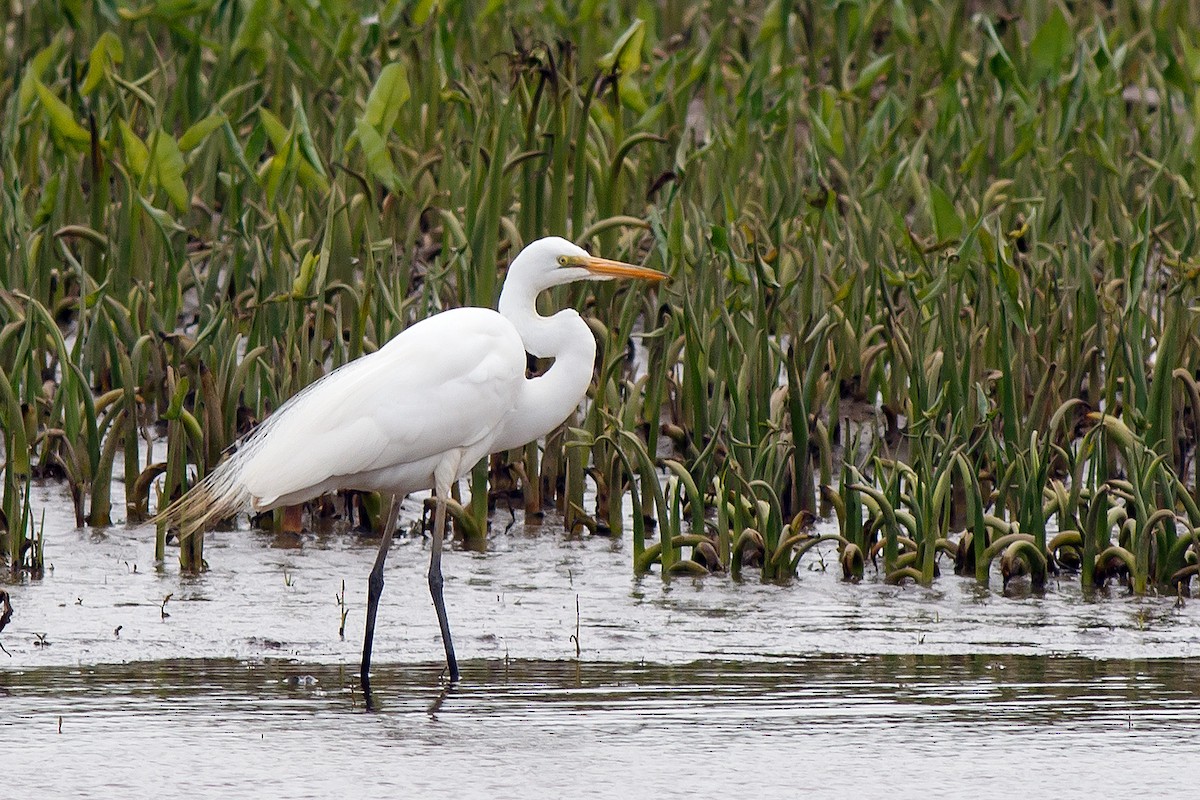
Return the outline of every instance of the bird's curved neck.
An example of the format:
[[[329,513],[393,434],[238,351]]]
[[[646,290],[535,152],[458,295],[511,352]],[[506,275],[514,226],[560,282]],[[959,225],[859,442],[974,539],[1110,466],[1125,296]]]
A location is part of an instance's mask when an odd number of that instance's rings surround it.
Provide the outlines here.
[[[557,358],[563,347],[570,347],[574,340],[579,334],[581,324],[586,331],[586,326],[573,310],[565,310],[548,317],[540,314],[536,307],[536,293],[532,288],[513,287],[506,283],[498,304],[498,310],[517,330],[528,352],[540,358]],[[588,338],[594,347],[594,342],[589,331]]]
[[[585,395],[592,378],[597,345],[589,327],[573,309],[563,310],[549,317],[540,315],[535,308],[535,295],[531,292],[510,292],[507,285],[499,304],[499,312],[514,325],[529,353],[542,358],[554,358],[554,363],[543,375],[526,381],[517,405],[510,414],[497,444],[498,450],[517,446],[544,436],[568,418]]]

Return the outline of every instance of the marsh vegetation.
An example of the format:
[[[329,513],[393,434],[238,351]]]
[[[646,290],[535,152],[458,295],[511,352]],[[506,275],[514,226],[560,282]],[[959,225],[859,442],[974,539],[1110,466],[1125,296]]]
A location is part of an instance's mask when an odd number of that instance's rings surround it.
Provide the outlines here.
[[[37,3],[9,0],[0,5],[0,248],[0,414],[5,458],[0,516],[10,570],[40,570],[41,529],[29,482],[55,479],[69,485],[79,527],[141,522],[217,464],[225,448],[299,389],[429,314],[461,304],[493,305],[507,259],[535,237],[560,233],[604,255],[670,272],[671,282],[652,290],[591,286],[558,290],[552,301],[581,308],[601,344],[593,393],[577,418],[541,443],[495,457],[473,470],[468,503],[454,505],[455,532],[470,546],[483,542],[496,504],[523,508],[527,523],[553,507],[568,528],[631,538],[632,570],[789,579],[814,544],[836,538],[843,576],[932,583],[941,563],[985,581],[995,568],[1040,587],[1053,570],[1070,570],[1087,589],[1119,579],[1137,592],[1187,593],[1197,571],[1200,486],[1193,460],[1200,417],[1197,226],[1200,18],[1189,2],[1033,3],[845,2],[665,4],[168,0]],[[311,504],[311,518],[376,519],[377,499],[349,494]],[[201,569],[203,537],[193,537],[179,555],[185,569]],[[809,523],[833,514],[839,533],[816,535]],[[113,481],[124,483],[125,508],[113,510]]]

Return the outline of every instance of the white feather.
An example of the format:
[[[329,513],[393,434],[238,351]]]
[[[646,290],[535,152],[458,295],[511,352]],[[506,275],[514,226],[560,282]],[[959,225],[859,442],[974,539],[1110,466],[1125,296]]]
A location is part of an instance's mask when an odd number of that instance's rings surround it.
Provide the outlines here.
[[[536,312],[535,299],[543,289],[577,280],[620,276],[658,278],[658,273],[589,257],[581,248],[553,236],[530,244],[511,264],[501,297],[499,309],[465,308],[443,312],[409,327],[378,351],[340,367],[302,390],[239,442],[233,453],[189,492],[159,514],[159,521],[182,526],[184,536],[247,508],[262,510],[293,504],[335,489],[359,489],[403,495],[418,489],[437,487],[444,490],[483,456],[535,440],[563,422],[582,400],[592,376],[596,345],[590,329],[572,309],[545,318]],[[540,378],[526,379],[526,351],[556,359],[552,367]]]

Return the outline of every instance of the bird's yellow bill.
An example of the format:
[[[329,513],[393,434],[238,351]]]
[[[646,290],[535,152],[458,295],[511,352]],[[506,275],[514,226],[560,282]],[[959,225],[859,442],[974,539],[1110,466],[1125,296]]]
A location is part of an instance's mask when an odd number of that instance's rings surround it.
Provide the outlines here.
[[[582,265],[594,274],[608,277],[649,280],[657,282],[668,278],[666,274],[655,270],[609,259],[590,256],[582,259]]]

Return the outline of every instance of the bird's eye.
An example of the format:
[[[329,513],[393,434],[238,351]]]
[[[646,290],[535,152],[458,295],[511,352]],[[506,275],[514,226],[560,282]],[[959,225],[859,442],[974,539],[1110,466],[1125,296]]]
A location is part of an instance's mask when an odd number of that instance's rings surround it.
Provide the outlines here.
[[[557,259],[558,264],[561,266],[566,266],[568,262],[568,258],[564,255],[560,255]]]

